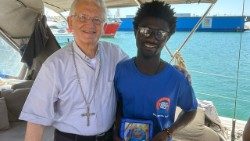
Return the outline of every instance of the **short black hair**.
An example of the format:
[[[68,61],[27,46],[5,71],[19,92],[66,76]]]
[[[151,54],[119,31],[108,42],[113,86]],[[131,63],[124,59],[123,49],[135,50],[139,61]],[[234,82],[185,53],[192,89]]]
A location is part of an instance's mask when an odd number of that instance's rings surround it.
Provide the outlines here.
[[[148,2],[141,4],[141,5],[136,14],[134,18],[133,24],[134,30],[137,30],[138,28],[139,23],[145,18],[148,17],[153,17],[162,19],[168,23],[169,25],[170,31],[170,35],[171,35],[175,32],[176,24],[176,17],[174,16],[175,12],[174,11],[170,6],[170,5],[165,2],[161,1],[153,0],[152,2]]]

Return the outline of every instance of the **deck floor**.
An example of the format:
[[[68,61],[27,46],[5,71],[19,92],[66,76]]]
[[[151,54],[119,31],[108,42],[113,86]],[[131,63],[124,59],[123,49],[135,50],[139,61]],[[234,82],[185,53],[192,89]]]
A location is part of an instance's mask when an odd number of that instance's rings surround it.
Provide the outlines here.
[[[245,125],[246,125],[246,121],[238,120],[236,120],[235,131],[235,141],[242,141],[242,137]],[[232,125],[232,118],[222,117],[220,117],[221,122],[223,126],[225,126],[229,139],[228,137],[228,141],[231,141],[231,137]]]

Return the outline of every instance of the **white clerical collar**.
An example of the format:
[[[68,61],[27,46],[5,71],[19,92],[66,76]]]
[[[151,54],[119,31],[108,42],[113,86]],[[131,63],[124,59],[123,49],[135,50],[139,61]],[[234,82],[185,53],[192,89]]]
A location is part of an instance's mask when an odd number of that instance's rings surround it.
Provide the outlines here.
[[[89,58],[90,59],[85,53],[81,51],[79,46],[77,45],[75,41],[73,41],[73,46],[76,52],[80,55],[85,58]],[[99,46],[100,46],[99,42],[98,42],[97,46],[97,50],[95,56],[95,57],[98,56],[100,48]]]

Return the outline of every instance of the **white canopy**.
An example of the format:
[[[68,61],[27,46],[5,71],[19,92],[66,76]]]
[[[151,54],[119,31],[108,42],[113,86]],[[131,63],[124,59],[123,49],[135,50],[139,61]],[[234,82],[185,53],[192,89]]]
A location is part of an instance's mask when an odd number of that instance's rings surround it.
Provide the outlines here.
[[[70,6],[73,0],[43,0],[43,1],[45,4],[45,6],[50,8],[57,12],[61,12],[66,11],[70,9]],[[109,8],[120,7],[124,7],[137,6],[139,2],[140,3],[143,3],[149,1],[153,1],[151,0],[105,0],[106,6]],[[163,0],[170,4],[178,4],[195,3],[214,3],[218,0]]]
[[[0,10],[1,8],[0,15],[0,27],[2,31],[7,32],[8,35],[15,38],[29,37],[32,33],[35,22],[39,14],[43,13],[44,6],[41,0],[23,0],[19,1],[15,0],[0,0]]]

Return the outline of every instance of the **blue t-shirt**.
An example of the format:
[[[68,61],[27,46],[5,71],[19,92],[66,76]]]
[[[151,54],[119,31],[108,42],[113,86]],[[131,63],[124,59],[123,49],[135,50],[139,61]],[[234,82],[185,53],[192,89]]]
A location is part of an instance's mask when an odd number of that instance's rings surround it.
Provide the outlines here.
[[[197,109],[197,101],[194,94],[193,90],[191,86],[184,76],[184,75],[171,65],[167,63],[161,72],[154,75],[146,75],[140,72],[136,67],[134,61],[135,58],[133,58],[119,63],[116,68],[115,78],[114,80],[118,101],[122,101],[122,117],[126,118],[137,119],[142,119],[149,120],[153,121],[153,136],[160,132],[163,129],[168,127],[172,125],[174,121],[174,117],[176,108],[177,105],[185,111],[191,111]]]

